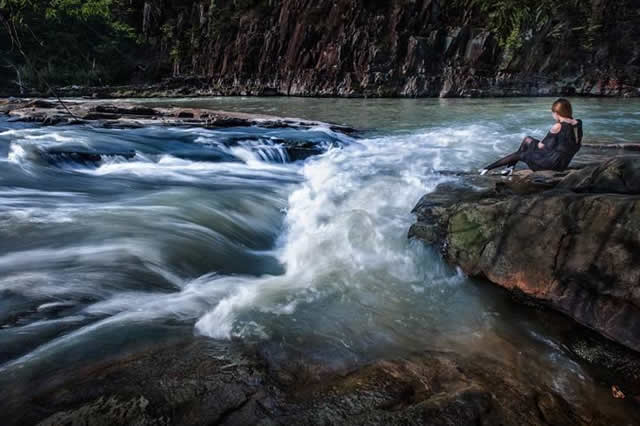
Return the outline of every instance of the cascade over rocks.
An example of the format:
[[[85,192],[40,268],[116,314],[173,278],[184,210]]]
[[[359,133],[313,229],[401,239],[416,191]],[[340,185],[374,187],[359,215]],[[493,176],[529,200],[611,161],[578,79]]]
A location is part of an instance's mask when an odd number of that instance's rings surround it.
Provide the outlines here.
[[[50,126],[57,125],[76,125],[89,124],[96,127],[113,128],[142,128],[146,126],[199,127],[213,129],[255,126],[265,128],[277,128],[308,129],[320,126],[342,134],[354,134],[356,130],[345,125],[293,118],[289,118],[266,115],[223,111],[200,108],[153,108],[132,103],[65,102],[61,103],[41,99],[27,100],[6,101],[0,104],[0,112],[8,115],[11,121],[32,122]],[[343,146],[340,140],[322,143],[301,139],[288,139],[272,137],[269,142],[279,147],[285,151],[289,161],[298,161],[324,152],[331,147]],[[44,161],[53,164],[63,161],[70,161],[98,165],[105,157],[116,156],[131,159],[135,156],[135,152],[86,152],[51,149],[37,152]],[[256,138],[256,145],[261,145],[260,138]]]

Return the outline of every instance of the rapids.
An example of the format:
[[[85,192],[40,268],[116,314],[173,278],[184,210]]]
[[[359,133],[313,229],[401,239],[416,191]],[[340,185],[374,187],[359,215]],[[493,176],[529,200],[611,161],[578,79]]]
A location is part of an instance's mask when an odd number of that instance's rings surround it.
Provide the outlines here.
[[[445,171],[474,171],[491,160],[516,148],[524,135],[542,137],[550,125],[550,99],[476,100],[363,100],[252,98],[170,100],[173,104],[275,114],[344,123],[364,130],[350,137],[321,126],[309,130],[246,128],[211,130],[192,128],[99,129],[88,126],[43,127],[0,121],[0,373],[8,383],[47,376],[55,369],[131,350],[142,343],[190,334],[261,343],[274,363],[299,357],[338,367],[422,349],[482,352],[551,384],[562,393],[585,403],[608,395],[607,390],[567,353],[562,342],[563,319],[518,305],[498,289],[466,277],[442,262],[437,252],[405,238],[413,218],[410,211],[421,196],[456,176]],[[585,120],[585,142],[638,141],[638,101],[577,99],[576,116]],[[299,141],[312,142],[320,153],[305,159],[292,157],[286,147]],[[164,100],[146,101],[149,105],[166,105]]]

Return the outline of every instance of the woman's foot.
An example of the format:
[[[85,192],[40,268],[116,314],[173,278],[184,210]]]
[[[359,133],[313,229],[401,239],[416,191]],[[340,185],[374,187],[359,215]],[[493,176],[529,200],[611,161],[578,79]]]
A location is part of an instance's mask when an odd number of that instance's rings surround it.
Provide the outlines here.
[[[513,171],[514,171],[514,167],[513,166],[505,168],[502,172],[501,170],[501,175],[505,176],[509,176],[512,175]]]

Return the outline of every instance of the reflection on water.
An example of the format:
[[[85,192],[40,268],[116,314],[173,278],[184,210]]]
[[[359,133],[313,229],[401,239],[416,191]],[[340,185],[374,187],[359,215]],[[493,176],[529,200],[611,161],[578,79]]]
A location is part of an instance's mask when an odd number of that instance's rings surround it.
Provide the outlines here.
[[[437,253],[405,237],[413,218],[409,212],[422,195],[454,177],[439,172],[445,170],[472,170],[517,147],[524,135],[542,136],[550,124],[549,99],[471,100],[352,100],[281,98],[171,100],[175,104],[258,112],[340,122],[369,130],[354,138],[320,127],[308,130],[243,128],[216,130],[169,128],[110,130],[74,126],[41,128],[0,121],[0,371],[9,383],[44,377],[56,368],[121,352],[133,345],[193,333],[215,338],[262,342],[273,361],[283,361],[293,354],[337,366],[424,349],[451,350],[462,353],[482,352],[556,388],[560,392],[585,403],[606,398],[607,392],[564,352],[560,332],[523,307],[513,304],[501,291],[471,281],[443,263]],[[585,120],[586,141],[639,140],[637,104],[627,100],[576,100],[577,115]],[[313,142],[323,154],[299,162],[289,156],[286,145],[300,140]],[[101,154],[99,158],[67,154],[77,152]]]

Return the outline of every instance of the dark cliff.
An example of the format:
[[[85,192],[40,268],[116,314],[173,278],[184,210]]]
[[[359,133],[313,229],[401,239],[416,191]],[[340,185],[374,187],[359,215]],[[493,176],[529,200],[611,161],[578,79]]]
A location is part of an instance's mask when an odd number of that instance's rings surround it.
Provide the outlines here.
[[[595,0],[562,4],[548,1],[412,0],[208,0],[199,1],[134,0],[121,17],[137,31],[140,49],[131,64],[126,83],[151,83],[165,80],[165,87],[186,94],[272,94],[314,96],[446,96],[591,95],[640,96],[640,2],[636,0]]]

